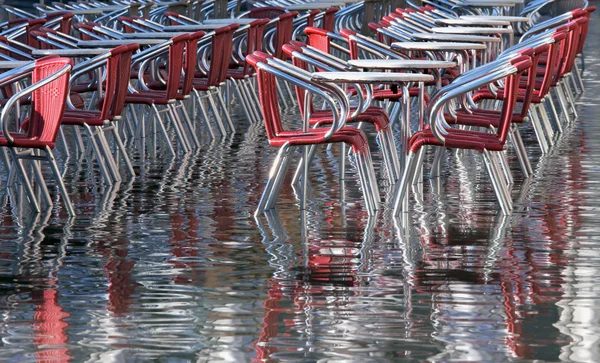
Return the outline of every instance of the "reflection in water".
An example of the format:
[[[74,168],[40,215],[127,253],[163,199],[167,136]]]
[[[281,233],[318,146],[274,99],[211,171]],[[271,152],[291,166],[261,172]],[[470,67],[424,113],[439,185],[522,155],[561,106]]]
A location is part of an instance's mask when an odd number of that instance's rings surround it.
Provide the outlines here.
[[[579,121],[567,128],[550,155],[540,156],[531,130],[524,132],[535,170],[534,178],[516,181],[513,193],[515,212],[509,217],[498,216],[494,195],[477,158],[469,153],[446,152],[443,177],[418,185],[410,211],[395,219],[386,207],[374,218],[367,217],[352,165],[341,182],[338,172],[339,149],[324,150],[315,157],[308,210],[301,214],[294,191],[287,180],[276,209],[254,220],[252,212],[258,201],[273,153],[266,143],[262,125],[239,125],[244,132],[223,140],[207,141],[203,149],[167,163],[159,155],[133,158],[140,175],[133,181],[104,189],[87,160],[68,159],[65,175],[79,214],[77,220],[68,220],[58,209],[43,215],[30,214],[14,189],[0,190],[0,253],[1,361],[32,361],[117,362],[128,361],[315,361],[319,360],[390,361],[401,359],[416,361],[504,361],[509,360],[600,361],[598,290],[600,234],[600,163],[598,83],[597,50],[590,45],[585,79],[589,87],[580,99]],[[383,182],[381,190],[387,202],[394,190]],[[375,147],[376,166],[382,164]]]

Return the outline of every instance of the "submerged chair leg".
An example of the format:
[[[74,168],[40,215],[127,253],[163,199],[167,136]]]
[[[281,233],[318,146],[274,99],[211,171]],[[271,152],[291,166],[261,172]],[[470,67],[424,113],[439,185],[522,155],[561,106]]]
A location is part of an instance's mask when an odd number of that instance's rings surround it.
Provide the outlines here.
[[[267,181],[266,185],[254,215],[257,216],[264,211],[268,201],[271,194],[271,190],[273,189],[276,177],[280,167],[281,163],[289,148],[289,144],[284,144],[280,149],[273,163],[269,172],[269,177]]]
[[[494,190],[499,204],[501,208],[502,213],[506,215],[510,214],[512,209],[506,199],[506,195],[502,185],[501,177],[498,173],[494,165],[493,157],[488,150],[484,150],[482,154],[483,159]]]
[[[62,196],[67,211],[70,216],[76,216],[75,211],[72,204],[69,196],[67,192],[66,187],[62,178],[57,164],[51,149],[47,146],[45,150],[47,160],[49,161],[50,166],[55,178]]]
[[[18,152],[12,148],[9,148],[12,158],[14,161],[13,165],[17,168],[18,175],[25,189],[28,198],[36,213],[40,213],[41,211],[39,203],[37,199],[29,178],[26,171],[22,161],[19,156]]]
[[[414,171],[415,171],[418,157],[416,153],[410,151],[407,157],[405,168],[400,182],[399,188],[394,199],[393,206],[393,215],[398,216],[402,211],[403,207],[405,198],[408,198],[408,189],[410,185],[410,181],[412,180]]]

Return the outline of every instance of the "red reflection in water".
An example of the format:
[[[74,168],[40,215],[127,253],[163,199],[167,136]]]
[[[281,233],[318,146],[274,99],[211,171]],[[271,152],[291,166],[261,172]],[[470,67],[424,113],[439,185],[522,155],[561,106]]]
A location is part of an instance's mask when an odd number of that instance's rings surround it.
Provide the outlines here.
[[[38,303],[35,310],[33,326],[34,332],[34,343],[39,348],[35,354],[37,362],[67,362],[71,360],[71,356],[67,347],[68,339],[67,333],[68,323],[63,320],[71,315],[64,312],[58,301],[58,292],[55,288],[40,290],[34,290],[32,293],[33,300]]]

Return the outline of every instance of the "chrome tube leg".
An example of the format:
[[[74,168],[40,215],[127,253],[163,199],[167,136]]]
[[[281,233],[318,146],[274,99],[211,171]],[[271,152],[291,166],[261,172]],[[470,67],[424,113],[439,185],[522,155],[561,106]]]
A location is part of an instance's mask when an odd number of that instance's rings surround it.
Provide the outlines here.
[[[156,124],[160,131],[162,135],[167,149],[172,157],[175,157],[176,155],[175,151],[172,145],[170,140],[166,129],[161,116],[160,117],[160,113],[155,105],[153,105],[152,108],[154,111],[154,117],[157,122],[156,123]]]
[[[302,176],[304,165],[305,160],[303,156],[300,160],[294,175],[291,183],[292,185],[296,185],[300,180]],[[308,162],[311,163],[314,158],[314,156],[316,152],[316,145],[311,145],[311,150],[310,150]]]
[[[64,134],[64,131],[62,127],[60,127],[59,130],[59,138],[61,142],[62,149],[66,158],[68,159],[70,157],[70,153],[68,147],[66,138]]]
[[[554,144],[554,129],[553,129],[550,121],[546,111],[543,104],[542,103],[537,105],[536,110],[538,111],[541,118],[541,122],[545,130],[548,137],[547,139],[549,146],[553,146]]]
[[[46,203],[48,209],[52,209],[53,204],[52,199],[48,190],[47,185],[40,166],[40,161],[36,160],[32,160],[32,164],[36,179],[38,183],[39,187],[41,191],[41,195]],[[39,151],[34,151],[33,155],[38,156],[40,155]]]
[[[253,122],[253,116],[251,115],[249,106],[247,104],[247,97],[242,96],[242,91],[240,86],[237,81],[231,80],[231,83],[233,83],[233,87],[237,98],[241,107],[245,117],[249,122]]]
[[[404,200],[408,198],[408,189],[410,185],[409,181],[412,179],[412,175],[416,166],[417,155],[411,151],[410,151],[407,157],[405,168],[400,182],[399,188],[394,199],[393,206],[393,215],[398,216],[403,210]]]
[[[117,182],[121,181],[121,177],[119,173],[119,169],[117,164],[113,157],[110,147],[107,141],[103,131],[101,127],[95,127],[96,132],[105,161],[113,178],[113,182]]]
[[[112,131],[115,142],[119,150],[125,164],[127,170],[132,177],[135,177],[135,171],[133,167],[130,159],[127,153],[127,151],[121,139],[118,131],[114,124],[110,129]]]
[[[205,108],[204,107],[202,103],[201,97],[198,91],[197,90],[193,90],[197,107],[200,110],[201,116],[207,127],[212,139],[216,139],[216,136]],[[225,134],[223,128],[222,130],[223,134]]]
[[[254,215],[257,216],[264,211],[273,187],[278,172],[282,161],[283,156],[287,153],[287,150],[290,146],[286,144],[281,147],[273,163],[269,172],[269,176],[262,195]]]
[[[11,156],[14,161],[13,165],[17,168],[17,171],[19,176],[25,189],[26,194],[29,199],[30,203],[34,207],[35,212],[40,213],[41,211],[39,203],[37,199],[29,178],[26,171],[22,160],[18,156],[14,149],[10,148]]]
[[[291,154],[288,150],[283,157],[272,187],[269,195],[265,209],[268,210],[275,208],[285,177],[289,168],[290,162],[292,158]]]
[[[530,110],[528,111],[534,131],[538,141],[541,150],[544,154],[548,153],[549,147],[546,140],[546,136],[540,123],[535,109],[535,105],[531,105]]]
[[[446,148],[444,147],[438,147],[435,152],[434,157],[432,164],[432,167],[430,176],[432,179],[437,178],[441,176],[441,167],[444,153],[445,153]]]
[[[339,171],[339,180],[345,180],[346,168],[346,160],[347,148],[345,143],[340,143],[340,149],[339,162],[340,166]]]
[[[568,110],[568,107],[566,99],[562,91],[560,85],[560,81],[554,89],[559,101],[559,104],[565,117],[567,124],[571,122]]]
[[[525,150],[521,142],[520,136],[517,135],[519,132],[517,125],[513,124],[510,129],[509,134],[509,138],[512,144],[516,154],[522,174],[525,179],[529,177],[530,173],[530,168],[531,168],[529,160]]]
[[[379,209],[381,202],[381,197],[378,188],[378,184],[374,167],[372,160],[371,154],[369,149],[366,149],[363,153],[362,157],[364,158],[365,164],[366,169],[369,183],[374,202],[374,209],[377,210]]]
[[[514,179],[511,172],[509,164],[504,151],[499,151],[497,153],[499,164],[505,177],[506,183],[508,188],[510,189],[513,184],[514,186]]]
[[[195,149],[200,148],[200,142],[196,134],[196,131],[186,108],[183,99],[182,101],[178,101],[179,105],[173,105],[173,112],[180,121],[183,130],[185,131],[185,127],[186,125],[188,130],[187,134],[191,137]],[[181,110],[183,115],[183,119],[179,116],[178,110]]]
[[[51,169],[53,173],[57,184],[61,193],[62,198],[68,213],[71,216],[76,216],[75,211],[72,204],[69,196],[67,192],[66,187],[62,178],[57,164],[53,154],[50,148],[46,147],[45,151],[46,153],[46,157],[50,164]]]
[[[573,95],[572,90],[568,83],[569,76],[562,80],[567,98],[575,119],[578,118],[578,113],[575,106],[576,106],[575,96]]]
[[[88,134],[89,140],[92,146],[92,149],[94,153],[100,169],[100,171],[104,180],[107,185],[113,185],[113,180],[110,175],[110,173],[107,167],[104,159],[95,138],[94,133],[90,126],[84,123],[84,128]]]
[[[232,132],[235,133],[235,128],[228,110],[227,104],[225,103],[220,89],[216,87],[216,93],[220,104],[223,109],[226,120]]]
[[[371,186],[369,184],[369,180],[367,168],[366,168],[364,155],[359,151],[354,153],[356,164],[358,168],[359,177],[362,189],[363,189],[363,196],[365,203],[366,208],[369,215],[375,215],[375,202],[373,198]]]
[[[491,162],[492,168],[497,182],[502,193],[504,202],[507,206],[509,210],[512,210],[512,198],[509,190],[507,186],[503,172],[498,160],[498,155],[493,152],[488,152],[489,158]]]
[[[210,106],[212,112],[221,130],[222,134],[222,135],[226,135],[227,133],[218,109],[217,108],[216,104],[212,96],[210,91],[209,91],[205,93]]]
[[[576,78],[577,82],[579,86],[580,93],[583,93],[585,90],[583,81],[582,77],[582,73],[579,69],[577,65],[577,62],[574,62],[574,71]]]
[[[422,168],[425,155],[427,148],[426,146],[422,146],[418,151],[416,160],[415,169],[416,169],[412,176],[410,183],[411,185],[415,185],[423,181],[420,178],[422,174]]]
[[[304,211],[306,209],[308,194],[308,179],[309,167],[311,163],[305,162],[309,160],[310,149],[309,145],[303,147],[303,158],[305,161],[303,167],[302,190],[301,200],[300,205],[300,209]]]
[[[257,99],[252,87],[252,83],[251,79],[247,78],[244,82],[241,83],[245,93],[248,95],[248,103],[252,112],[254,116],[254,120],[258,123],[261,119],[261,111],[259,106],[261,102]]]
[[[495,193],[502,212],[504,215],[508,215],[511,212],[504,200],[504,196],[492,166],[492,163],[490,158],[489,151],[485,150],[482,154],[483,159]]]
[[[171,121],[173,128],[178,139],[182,149],[186,153],[190,151],[189,141],[185,135],[181,125],[177,116],[173,110],[172,105],[170,104],[161,112],[166,112]]]
[[[551,110],[554,119],[559,133],[563,133],[562,123],[557,111],[553,100],[552,97],[548,94],[544,100],[545,101],[547,100]]]

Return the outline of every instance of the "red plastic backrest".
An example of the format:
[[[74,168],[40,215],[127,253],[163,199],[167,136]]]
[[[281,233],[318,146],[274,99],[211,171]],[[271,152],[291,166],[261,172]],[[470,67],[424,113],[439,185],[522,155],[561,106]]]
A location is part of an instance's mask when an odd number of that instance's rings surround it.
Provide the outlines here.
[[[276,28],[275,54],[274,55],[276,58],[283,59],[284,54],[283,53],[282,48],[284,44],[288,43],[292,40],[293,28],[293,20],[296,15],[298,15],[298,12],[294,11],[293,12],[285,13],[280,16],[279,17]]]
[[[323,29],[311,27],[307,27],[305,30],[305,34],[307,35],[308,39],[308,44],[313,47],[322,51],[329,54],[330,52],[330,40],[327,31]]]
[[[28,137],[36,139],[42,142],[47,143],[52,147],[56,138],[65,106],[70,73],[69,71],[55,80],[41,87],[33,92],[31,98],[31,109],[30,126],[28,130]],[[32,85],[51,76],[67,65],[73,66],[73,62],[70,58],[49,57],[36,60],[35,67],[32,73]]]
[[[171,41],[174,43],[169,47],[168,62],[168,76],[166,82],[166,99],[175,99],[178,93],[180,85],[183,66],[184,51],[189,35],[187,34],[183,34],[172,38]]]
[[[527,86],[525,90],[524,100],[523,100],[521,109],[520,116],[525,117],[527,115],[531,101],[536,90],[535,87],[537,79],[537,71],[540,57],[544,54],[548,54],[551,47],[550,44],[544,44],[534,48],[530,48],[526,50],[520,52],[520,54],[525,55],[530,55],[532,63],[532,67],[528,70],[527,79]],[[542,88],[544,85],[544,81],[542,81]]]
[[[265,127],[268,139],[272,139],[278,135],[283,130],[278,102],[276,87],[276,80],[275,76],[257,67],[257,63],[265,63],[267,59],[272,58],[273,57],[262,52],[254,52],[254,53],[246,57],[246,61],[257,70],[257,80],[259,92],[259,98],[263,114]]]
[[[350,58],[353,59],[359,59],[359,50],[358,45],[356,41],[350,39],[350,36],[356,34],[356,32],[352,30],[346,29],[340,29],[340,34],[346,38],[348,40],[350,53]]]
[[[519,88],[519,84],[523,73],[527,71],[534,72],[532,69],[533,63],[530,56],[522,55],[511,60],[511,64],[517,68],[516,73],[508,76],[505,80],[504,97],[502,109],[497,133],[501,143],[505,143],[509,132],[512,121],[513,113],[516,103]]]
[[[316,14],[317,15],[321,13],[321,11],[317,9],[310,11],[309,16],[308,14],[306,26],[314,26]]]
[[[219,80],[219,76],[222,70],[225,59],[228,64],[229,58],[223,54],[226,49],[226,45],[225,43],[231,34],[229,25],[216,29],[214,32],[211,43],[212,44],[209,68],[207,74],[207,84],[210,86],[217,86],[220,84]]]
[[[65,11],[61,11],[59,12],[49,13],[46,17],[47,21],[53,20],[54,19],[58,17],[62,17],[60,24],[59,31],[65,34],[71,35],[72,23],[72,19],[75,15],[71,12]]]
[[[331,7],[326,10],[324,15],[322,21],[321,27],[326,30],[332,32],[334,31],[335,23],[335,15],[339,10],[339,8],[335,7]]]
[[[26,31],[26,43],[30,46],[36,48],[38,47],[38,43],[34,35],[31,34],[32,31],[36,31],[40,29],[46,21],[46,19],[44,18],[41,18],[37,19],[31,20],[27,22]]]
[[[120,116],[125,105],[125,98],[127,94],[131,70],[131,61],[133,53],[139,49],[138,44],[129,44],[116,47],[110,51],[111,57],[107,60],[106,73],[106,79],[104,92],[105,96],[101,108],[101,119],[111,119],[116,116]]]
[[[205,31],[199,31],[189,35],[189,38],[186,44],[185,52],[184,69],[184,76],[183,85],[181,90],[181,94],[185,96],[191,93],[193,86],[193,82],[196,69],[197,59],[198,43],[199,39],[205,35]]]
[[[297,67],[304,70],[308,71],[309,69],[308,64],[304,61],[298,58],[293,56],[293,52],[303,53],[302,48],[307,46],[305,44],[297,41],[293,41],[292,43],[284,45],[283,50],[292,60],[292,64]],[[305,93],[303,89],[295,85],[295,90],[300,112],[302,118],[304,118],[305,102]],[[313,113],[313,108],[311,104],[310,112]]]
[[[255,18],[260,19],[264,18],[273,19],[278,17],[287,12],[286,8],[275,6],[269,6],[267,7],[261,7],[252,9],[249,11],[248,18]]]
[[[221,65],[219,71],[219,75],[217,80],[219,85],[225,82],[232,57],[233,38],[235,31],[241,26],[238,24],[229,24],[229,29],[223,38],[224,45],[222,49],[222,56]]]

